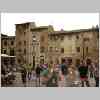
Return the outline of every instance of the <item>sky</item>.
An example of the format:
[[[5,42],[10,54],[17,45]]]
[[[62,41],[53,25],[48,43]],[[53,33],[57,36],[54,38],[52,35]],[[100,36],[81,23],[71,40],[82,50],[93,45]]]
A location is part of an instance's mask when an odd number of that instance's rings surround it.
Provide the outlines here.
[[[61,30],[61,29],[69,31],[68,30],[84,29],[91,28],[93,26],[99,25],[99,13],[1,13],[1,33],[6,34],[11,36],[15,35],[15,24],[23,23],[28,22],[35,22],[36,24],[36,26],[42,26],[53,25],[55,31],[56,30]]]

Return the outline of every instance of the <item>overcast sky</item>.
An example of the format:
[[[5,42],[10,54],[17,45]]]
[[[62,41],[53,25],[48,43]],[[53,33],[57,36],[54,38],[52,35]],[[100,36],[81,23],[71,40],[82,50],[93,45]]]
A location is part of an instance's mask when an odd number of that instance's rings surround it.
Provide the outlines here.
[[[99,26],[99,13],[2,13],[1,16],[1,32],[4,34],[11,35],[15,35],[15,24],[29,22],[35,22],[36,24],[36,26],[40,26],[53,25],[55,30],[62,30],[60,29],[69,30],[73,30],[77,29],[90,28],[93,26],[96,26],[98,24]]]

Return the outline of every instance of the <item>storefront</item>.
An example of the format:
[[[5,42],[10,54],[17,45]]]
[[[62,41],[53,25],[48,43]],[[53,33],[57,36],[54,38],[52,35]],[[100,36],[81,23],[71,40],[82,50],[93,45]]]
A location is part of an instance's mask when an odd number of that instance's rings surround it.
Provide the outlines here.
[[[15,65],[15,58],[17,57],[13,56],[9,56],[5,54],[1,54],[1,65],[7,65],[5,66],[12,65],[12,66]]]

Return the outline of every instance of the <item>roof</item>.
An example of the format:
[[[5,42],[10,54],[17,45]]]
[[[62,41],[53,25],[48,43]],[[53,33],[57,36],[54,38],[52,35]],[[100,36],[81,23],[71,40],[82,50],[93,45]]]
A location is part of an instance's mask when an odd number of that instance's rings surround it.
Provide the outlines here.
[[[47,29],[49,27],[47,26],[41,26],[33,28],[34,29]]]
[[[61,35],[64,34],[62,35],[67,34],[65,35],[69,34],[67,35],[79,33],[82,32],[84,32],[97,31],[99,32],[99,28],[91,28],[89,29],[82,29],[78,30],[66,31],[63,30],[59,31],[55,31],[49,34],[50,35]]]
[[[51,28],[53,29],[53,26],[51,25],[47,25],[49,26],[40,26],[32,28],[31,31],[35,31],[48,29]]]
[[[19,23],[14,25],[21,25],[33,23],[35,24],[35,22],[27,22],[23,23]]]
[[[1,33],[1,37],[7,37],[7,35]]]

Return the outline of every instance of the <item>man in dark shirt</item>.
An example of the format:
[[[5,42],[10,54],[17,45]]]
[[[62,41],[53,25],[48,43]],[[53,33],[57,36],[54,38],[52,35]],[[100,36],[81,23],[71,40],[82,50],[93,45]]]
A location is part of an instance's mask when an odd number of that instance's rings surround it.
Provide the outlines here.
[[[79,68],[80,78],[82,82],[82,87],[84,87],[84,82],[86,82],[86,85],[89,87],[88,74],[88,67],[85,62],[82,61],[82,62]]]
[[[65,59],[63,59],[61,65],[62,76],[63,75],[67,75],[68,65],[67,67]]]
[[[22,66],[21,73],[22,81],[25,87],[26,87],[26,77],[27,73],[26,69]]]
[[[38,64],[35,71],[36,71],[36,86],[37,84],[38,79],[39,81],[39,87],[40,85],[40,74],[42,70],[42,68],[38,65],[40,64]]]

